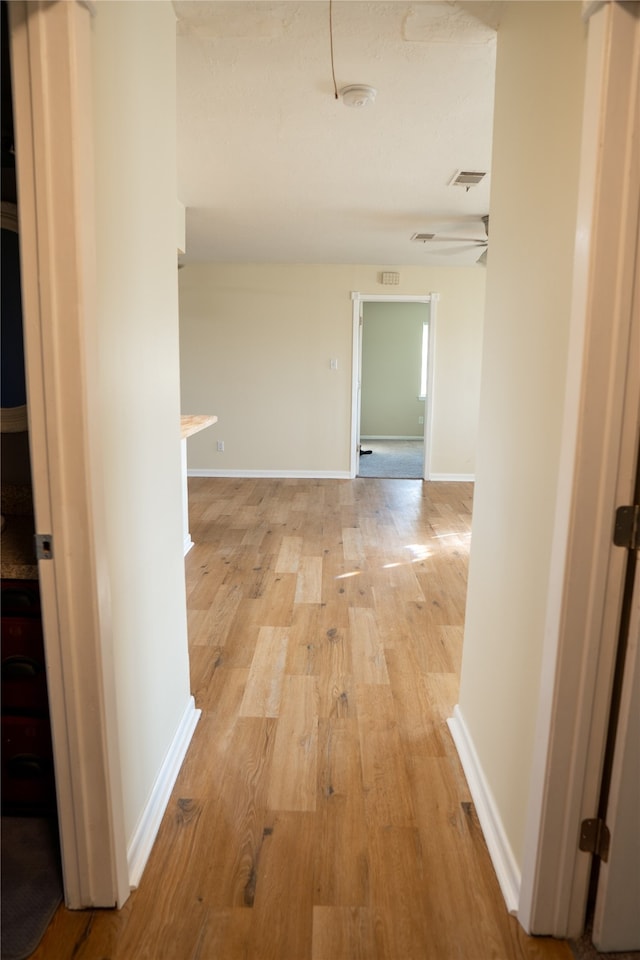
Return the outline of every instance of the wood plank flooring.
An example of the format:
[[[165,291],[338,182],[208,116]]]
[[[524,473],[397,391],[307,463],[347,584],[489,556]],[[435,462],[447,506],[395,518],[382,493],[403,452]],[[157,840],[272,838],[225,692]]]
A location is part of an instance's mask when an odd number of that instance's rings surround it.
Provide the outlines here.
[[[58,911],[33,960],[571,960],[567,943],[527,936],[506,911],[446,722],[456,701],[461,653],[472,496],[471,484],[365,479],[350,481],[215,479],[190,480],[191,532],[196,545],[186,559],[192,683],[201,718],[140,885],[122,911]]]

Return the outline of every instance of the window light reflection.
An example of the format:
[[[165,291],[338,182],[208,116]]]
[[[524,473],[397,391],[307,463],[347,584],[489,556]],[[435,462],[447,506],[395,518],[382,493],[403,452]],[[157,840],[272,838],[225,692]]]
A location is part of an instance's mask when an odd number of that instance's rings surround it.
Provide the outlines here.
[[[383,564],[381,569],[391,569],[400,567],[409,563],[418,563],[431,556],[433,552],[429,547],[423,544],[410,544],[405,547],[414,555],[409,560],[403,561],[396,561]],[[354,570],[335,576],[336,580],[349,578],[359,576],[362,571],[358,570]]]
[[[409,544],[406,549],[410,550],[413,554],[414,558],[412,562],[416,562],[431,556],[432,552],[430,548],[423,544]]]

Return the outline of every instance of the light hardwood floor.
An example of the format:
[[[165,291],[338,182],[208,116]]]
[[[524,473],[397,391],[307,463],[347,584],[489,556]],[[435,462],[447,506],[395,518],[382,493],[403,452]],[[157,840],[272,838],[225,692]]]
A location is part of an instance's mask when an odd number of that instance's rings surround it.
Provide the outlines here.
[[[472,500],[472,485],[358,478],[354,481],[191,479],[191,529],[196,545],[186,559],[192,687],[202,715],[140,886],[121,911],[58,912],[33,960],[526,960],[571,960],[567,943],[526,936],[505,908],[446,723],[457,700]]]

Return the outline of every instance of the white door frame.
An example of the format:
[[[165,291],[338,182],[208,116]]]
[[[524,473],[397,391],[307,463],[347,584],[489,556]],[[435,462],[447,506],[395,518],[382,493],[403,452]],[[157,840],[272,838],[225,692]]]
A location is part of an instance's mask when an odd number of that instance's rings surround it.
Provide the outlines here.
[[[581,821],[597,814],[627,552],[612,545],[613,517],[617,505],[632,502],[640,415],[639,377],[628,375],[637,358],[633,353],[634,324],[640,323],[632,308],[636,234],[640,201],[639,90],[640,22],[629,6],[611,3],[590,6],[587,65],[573,297],[569,350],[570,359],[563,428],[561,478],[557,503],[534,759],[525,842],[518,918],[528,932],[567,937],[579,935],[583,930],[592,856],[578,850]]]
[[[610,832],[610,849],[608,858],[600,861],[593,918],[592,941],[600,952],[640,950],[640,825],[640,558],[628,550],[628,564],[635,563],[635,575],[631,583],[632,565],[627,570],[626,619],[618,655],[622,664],[616,664],[616,680],[619,697],[614,724],[608,735],[610,741],[615,736],[606,798],[601,798],[601,811]],[[635,292],[632,306],[633,328],[630,346],[626,397],[628,414],[624,417],[627,429],[635,428],[635,444],[640,442],[640,289],[640,211],[639,207],[636,240]],[[636,495],[632,502],[638,503],[638,485],[640,481],[640,460],[636,446],[637,460]],[[625,445],[633,446],[634,438],[632,434]]]
[[[128,891],[115,716],[107,578],[104,569],[99,443],[92,429],[96,398],[92,245],[90,214],[92,203],[90,27],[88,11],[78,2],[16,2],[10,5],[16,110],[22,266],[30,279],[23,289],[31,443],[37,530],[54,536],[54,560],[40,562],[66,897],[69,907],[123,903]],[[588,856],[577,851],[577,832],[582,816],[592,815],[598,791],[613,656],[608,639],[615,631],[623,561],[610,545],[612,505],[623,501],[632,473],[623,439],[624,375],[629,339],[629,212],[637,213],[637,159],[632,157],[633,104],[631,51],[618,4],[597,7],[590,20],[588,82],[576,266],[576,287],[570,351],[580,358],[570,376],[563,448],[563,484],[559,496],[549,612],[519,914],[525,929],[565,936],[581,932],[589,867]],[[353,294],[355,344],[361,300],[431,302],[431,337],[435,339],[435,297],[402,297]],[[352,402],[351,476],[355,476],[358,430]],[[354,349],[352,389],[355,400],[360,369],[358,351]]]
[[[616,745],[611,770],[610,791],[607,803],[606,823],[610,831],[610,846],[608,858],[600,862],[593,919],[592,940],[598,951],[603,953],[640,950],[640,914],[637,907],[640,901],[640,751],[638,744],[640,725],[640,565],[637,562],[629,606],[627,643],[624,658],[623,680],[620,691],[619,712],[616,724]]]
[[[117,725],[104,513],[98,420],[93,143],[90,9],[86,3],[13,0],[9,7],[13,82],[24,329],[30,442],[36,531],[52,537],[53,559],[38,561],[66,906],[73,908],[122,905],[129,895],[129,885]]]
[[[433,388],[435,365],[435,354],[436,312],[440,294],[434,293],[423,295],[387,295],[363,294],[355,291],[351,293],[353,334],[352,339],[352,387],[350,477],[354,478],[357,474],[360,425],[362,356],[362,304],[367,302],[414,303],[429,304],[429,333],[427,375],[427,389],[425,402],[423,479],[428,480],[431,474],[431,451],[434,401]]]

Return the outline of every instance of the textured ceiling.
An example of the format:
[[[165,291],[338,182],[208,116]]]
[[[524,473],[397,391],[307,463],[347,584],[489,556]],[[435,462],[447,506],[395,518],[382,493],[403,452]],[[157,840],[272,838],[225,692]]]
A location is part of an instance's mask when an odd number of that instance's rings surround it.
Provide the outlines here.
[[[187,210],[187,261],[360,263],[385,264],[473,264],[482,250],[459,244],[418,244],[410,239],[415,232],[460,232],[464,236],[483,236],[479,218],[488,213],[490,177],[469,191],[448,185],[456,170],[490,170],[496,27],[500,3],[406,2],[402,0],[334,0],[332,17],[335,72],[338,89],[356,82],[377,87],[376,103],[361,109],[349,108],[333,94],[328,0],[175,1],[178,42],[178,193]]]

